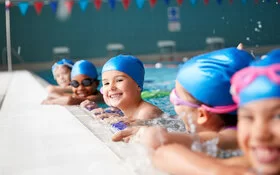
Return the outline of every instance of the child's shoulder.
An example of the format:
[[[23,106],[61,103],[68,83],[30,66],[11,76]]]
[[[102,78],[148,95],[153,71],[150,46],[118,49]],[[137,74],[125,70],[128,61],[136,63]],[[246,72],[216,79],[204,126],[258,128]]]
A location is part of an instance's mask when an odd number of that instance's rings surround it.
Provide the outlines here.
[[[147,102],[143,101],[143,102],[139,108],[139,113],[138,113],[140,116],[136,118],[143,119],[149,119],[158,117],[163,114],[163,111],[156,106],[153,105]]]

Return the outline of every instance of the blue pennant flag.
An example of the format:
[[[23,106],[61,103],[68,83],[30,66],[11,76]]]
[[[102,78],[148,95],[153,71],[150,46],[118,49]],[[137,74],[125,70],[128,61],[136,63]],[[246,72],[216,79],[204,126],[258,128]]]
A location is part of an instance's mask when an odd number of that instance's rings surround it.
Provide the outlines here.
[[[145,0],[136,0],[137,7],[140,9],[143,8]]]
[[[28,9],[29,5],[29,3],[27,2],[20,2],[18,5],[21,12],[24,17]]]
[[[80,9],[81,7],[82,11],[86,11],[84,10],[86,9],[88,4],[88,0],[80,0],[79,5],[80,3]]]
[[[247,0],[242,0],[242,3],[245,4],[247,3]]]
[[[170,4],[170,0],[164,0],[165,4],[168,5]]]
[[[110,8],[113,9],[115,9],[116,4],[116,0],[108,0]]]
[[[58,2],[56,1],[52,1],[50,4],[51,8],[54,13],[56,13],[57,9],[57,6]]]
[[[191,4],[194,5],[196,4],[197,0],[190,0]]]
[[[217,2],[220,6],[222,4],[222,0],[217,0]]]

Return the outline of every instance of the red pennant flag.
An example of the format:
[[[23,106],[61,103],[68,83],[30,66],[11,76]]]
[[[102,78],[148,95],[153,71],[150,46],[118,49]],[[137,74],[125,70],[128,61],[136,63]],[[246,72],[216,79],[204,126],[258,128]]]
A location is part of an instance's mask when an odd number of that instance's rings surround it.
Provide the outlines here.
[[[70,1],[65,1],[65,5],[68,11],[68,13],[71,13],[73,5],[74,5],[74,1],[72,0],[68,0]]]
[[[178,5],[181,6],[183,2],[183,0],[177,0]]]
[[[233,0],[229,0],[229,3],[232,4],[233,2]]]
[[[207,5],[208,5],[209,1],[210,0],[204,0],[204,4]]]
[[[11,8],[13,4],[12,3],[11,1],[5,1],[5,5],[6,9],[7,9]]]
[[[258,4],[259,2],[259,0],[254,0],[255,4]]]
[[[130,2],[130,0],[122,0],[122,3],[125,10],[127,10],[129,6]]]
[[[38,1],[36,2],[34,2],[34,7],[37,14],[38,15],[40,15],[43,7],[44,6],[44,2]]]
[[[102,0],[94,0],[94,4],[96,9],[99,10],[100,9],[102,4]]]
[[[157,1],[158,0],[149,0],[150,6],[153,8],[155,5]]]

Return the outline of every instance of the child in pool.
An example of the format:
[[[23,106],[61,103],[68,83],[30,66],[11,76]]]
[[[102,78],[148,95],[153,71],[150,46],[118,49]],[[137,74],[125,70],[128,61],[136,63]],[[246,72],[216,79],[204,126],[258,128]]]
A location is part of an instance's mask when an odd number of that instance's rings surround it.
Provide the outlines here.
[[[173,104],[176,112],[184,121],[186,129],[190,131],[191,129],[187,121],[187,117],[191,116],[193,123],[196,124],[196,131],[199,137],[202,142],[219,137],[219,147],[225,149],[233,149],[237,148],[236,129],[237,118],[236,113],[237,106],[232,99],[230,92],[230,78],[235,72],[249,65],[253,58],[248,52],[234,48],[227,48],[197,56],[184,63],[177,75],[175,87],[170,94],[170,100]],[[186,147],[190,147],[193,141],[193,137],[187,133],[169,133],[164,129],[155,127],[151,127],[146,129],[140,139],[147,147],[155,149],[163,144],[178,143],[185,145]]]
[[[54,96],[57,94],[62,95],[60,94],[67,93],[72,93],[72,89],[69,85],[71,80],[70,77],[71,71],[74,64],[71,60],[64,58],[59,61],[55,63],[52,67],[52,72],[53,76],[56,81],[58,85],[58,86],[53,85],[49,85],[47,88],[47,90],[50,96]]]
[[[72,69],[71,74],[71,80],[70,84],[72,87],[73,94],[65,94],[55,99],[46,101],[45,102],[44,104],[49,104],[70,105],[78,105],[82,102],[86,100],[89,100],[95,102],[103,102],[103,98],[101,93],[99,92],[97,88],[99,84],[98,75],[97,71],[93,63],[90,62],[85,60],[80,60],[75,63]]]
[[[279,74],[280,66],[280,48],[267,54],[266,58],[262,60],[253,62],[250,66],[236,73],[231,80],[232,84],[232,92],[234,101],[238,104],[238,141],[240,146],[244,153],[243,157],[237,159],[233,158],[229,167],[228,160],[221,160],[208,157],[204,155],[199,155],[179,145],[172,144],[158,148],[153,157],[153,162],[155,166],[162,170],[172,174],[197,174],[201,175],[206,174],[226,174],[241,175],[245,174],[280,175],[280,132],[279,128],[280,124],[280,78]],[[167,160],[173,162],[180,162],[180,164],[170,164],[166,163]]]
[[[146,119],[150,119],[158,117],[163,113],[159,108],[145,101],[141,97],[141,93],[143,89],[144,78],[145,70],[142,62],[137,58],[133,56],[127,55],[119,55],[114,57],[107,61],[103,67],[102,72],[103,95],[105,103],[110,106],[120,109],[126,118],[130,120]]]

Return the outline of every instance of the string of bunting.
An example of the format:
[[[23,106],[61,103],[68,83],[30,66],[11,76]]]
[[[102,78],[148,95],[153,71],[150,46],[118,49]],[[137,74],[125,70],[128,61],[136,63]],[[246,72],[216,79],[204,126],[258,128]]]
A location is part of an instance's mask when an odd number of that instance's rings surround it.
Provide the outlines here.
[[[59,1],[35,1],[31,2],[21,1],[15,2],[14,0],[13,2],[9,1],[5,1],[5,5],[6,9],[9,9],[14,6],[18,6],[20,11],[23,16],[26,15],[27,12],[30,5],[32,6],[33,5],[37,15],[40,15],[45,4],[46,5],[50,5],[51,8],[54,13],[56,13],[58,6]],[[88,3],[92,2],[94,6],[97,10],[100,10],[101,6],[102,6],[103,0],[78,0],[79,5],[82,11],[85,11],[88,5]],[[128,9],[130,4],[131,4],[131,0],[107,0],[109,6],[112,10],[115,9],[117,1],[122,3],[124,9],[126,10]],[[75,2],[74,0],[63,0],[63,4],[66,8],[69,14],[70,13],[71,13],[73,6]],[[136,4],[139,9],[143,8],[144,4],[146,0],[135,0]],[[154,8],[157,2],[157,0],[148,0],[151,8]],[[184,0],[176,0],[177,4],[180,6],[183,4]],[[197,4],[197,0],[186,0],[188,1],[193,5]],[[219,6],[222,4],[224,0],[215,0]],[[169,5],[171,0],[163,0],[166,5]],[[204,5],[208,5],[209,4],[209,0],[203,0]],[[241,0],[242,4],[246,4],[248,0]],[[253,0],[254,3],[257,4],[259,3],[259,0]],[[232,4],[234,0],[228,0],[230,4]],[[272,0],[267,0],[265,1],[269,3]],[[277,2],[275,3],[280,3],[280,0],[276,0]]]

